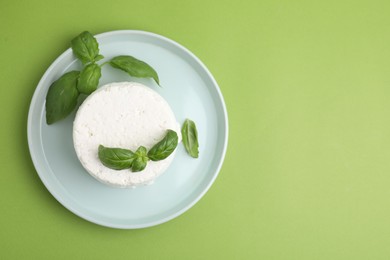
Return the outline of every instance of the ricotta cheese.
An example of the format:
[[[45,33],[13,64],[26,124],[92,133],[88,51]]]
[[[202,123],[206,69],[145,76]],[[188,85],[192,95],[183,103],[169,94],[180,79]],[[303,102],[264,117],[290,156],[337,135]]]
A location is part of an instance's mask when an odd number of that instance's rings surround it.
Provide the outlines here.
[[[99,88],[86,99],[78,110],[73,126],[73,140],[76,153],[81,163],[88,173],[103,183],[118,187],[132,187],[150,184],[161,174],[166,170],[173,160],[175,152],[164,160],[155,162],[149,161],[145,169],[140,172],[133,172],[129,169],[119,171],[108,168],[101,163],[98,157],[98,148],[100,144],[106,147],[124,148],[136,151],[139,146],[145,146],[148,150],[165,136],[167,129],[171,129],[176,132],[181,140],[180,127],[168,103],[154,90],[139,83],[131,82],[120,82],[105,85]]]

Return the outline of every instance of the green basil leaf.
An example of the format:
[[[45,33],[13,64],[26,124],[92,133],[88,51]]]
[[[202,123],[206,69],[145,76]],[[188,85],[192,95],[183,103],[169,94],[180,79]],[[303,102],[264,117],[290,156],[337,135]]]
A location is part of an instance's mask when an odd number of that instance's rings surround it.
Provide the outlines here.
[[[81,60],[82,63],[85,64],[96,61],[102,59],[103,55],[99,55],[99,48],[97,40],[94,37],[90,32],[86,31],[84,31],[76,37],[71,41],[71,47],[76,57]]]
[[[136,158],[135,159],[132,165],[131,170],[134,172],[138,172],[144,170],[147,164],[147,162],[149,159],[147,156],[147,151],[145,147],[141,146],[140,146],[135,153]]]
[[[77,88],[79,92],[89,95],[90,94],[97,89],[98,83],[99,85],[99,80],[101,76],[101,67],[95,63],[91,63],[91,64],[86,65],[80,74],[77,85]]]
[[[182,130],[182,141],[186,150],[190,156],[195,157],[193,158],[198,158],[199,154],[198,147],[199,149],[198,139],[198,135],[195,123],[192,121],[188,119],[186,119],[183,125]]]
[[[99,55],[96,56],[94,60],[96,62],[103,59],[104,57],[104,56],[99,54]]]
[[[99,145],[98,152],[98,156],[103,165],[104,165],[109,168],[116,170],[120,170],[127,169],[131,168],[133,163],[136,158],[136,155],[130,150],[118,148],[109,148],[102,146],[104,145]]]
[[[124,56],[117,56],[110,60],[110,65],[115,68],[122,70],[128,73],[130,76],[140,78],[153,78],[158,85],[159,85],[159,79],[156,71],[150,66],[146,63],[131,56],[126,56],[122,55]]]
[[[79,93],[77,89],[77,82],[79,75],[79,71],[72,71],[63,75],[52,84],[49,89],[46,98],[46,121],[49,125],[64,118],[70,114],[75,108],[77,104]]]
[[[163,139],[155,145],[149,150],[148,155],[149,159],[153,161],[157,161],[165,159],[174,151],[177,146],[178,142],[178,137],[176,132],[172,130],[167,130],[167,133]]]

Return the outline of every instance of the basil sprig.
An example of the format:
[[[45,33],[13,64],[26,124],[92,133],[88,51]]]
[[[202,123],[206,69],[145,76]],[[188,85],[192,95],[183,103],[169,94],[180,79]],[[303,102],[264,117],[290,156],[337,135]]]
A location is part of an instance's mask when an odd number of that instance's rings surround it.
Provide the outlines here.
[[[52,84],[49,89],[46,98],[46,122],[50,125],[68,116],[76,108],[79,95],[82,94],[89,95],[97,89],[101,75],[101,67],[106,64],[110,64],[112,67],[123,70],[133,77],[144,78],[153,78],[159,85],[159,79],[155,70],[148,64],[131,56],[118,56],[113,58],[109,61],[101,64],[96,63],[105,57],[99,53],[99,46],[95,37],[89,31],[85,31],[71,40],[71,47],[74,54],[81,62],[83,65],[82,71],[72,71],[63,75]]]
[[[100,145],[98,149],[98,156],[103,165],[109,168],[116,170],[131,169],[132,172],[138,172],[144,170],[149,160],[155,161],[159,161],[165,159],[170,155],[171,155],[176,148],[178,143],[178,136],[176,132],[169,129],[166,134],[164,138],[156,144],[147,152],[147,150],[144,146],[140,146],[135,153],[130,150],[118,148],[110,148]]]
[[[149,159],[147,155],[147,150],[144,146],[140,146],[135,153],[136,158],[135,159],[131,167],[131,169],[133,172],[137,172],[141,171],[145,169],[148,161]]]
[[[182,127],[182,141],[185,148],[189,155],[194,158],[198,158],[199,154],[198,147],[199,149],[198,136],[198,135],[195,123],[192,120],[186,119]]]

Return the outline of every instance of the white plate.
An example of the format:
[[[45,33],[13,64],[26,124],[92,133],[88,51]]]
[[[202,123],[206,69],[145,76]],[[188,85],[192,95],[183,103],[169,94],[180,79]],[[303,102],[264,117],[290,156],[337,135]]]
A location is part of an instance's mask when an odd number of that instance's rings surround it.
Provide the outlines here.
[[[76,156],[72,140],[72,125],[74,118],[74,113],[64,120],[48,126],[45,121],[45,97],[50,84],[68,70],[81,69],[81,64],[73,55],[70,48],[57,58],[45,73],[38,85],[33,96],[28,117],[28,141],[32,160],[41,179],[53,196],[63,205],[78,216],[97,224],[110,227],[127,229],[148,227],[168,221],[183,213],[196,203],[208,190],[217,176],[222,164],[226,152],[228,136],[228,127],[226,107],[218,85],[208,70],[198,58],[176,42],[156,34],[140,31],[126,31],[109,32],[97,35],[101,54],[105,56],[103,62],[117,55],[131,55],[146,62],[154,68],[159,75],[162,88],[158,87],[152,80],[131,78],[126,73],[112,68],[107,65],[103,67],[100,85],[116,81],[137,81],[149,86],[161,94],[171,106],[180,124],[188,117],[197,123],[200,147],[200,157],[196,160],[187,155],[182,145],[179,145],[174,161],[166,172],[157,179],[153,185],[129,189],[112,188],[97,181],[84,170]]]

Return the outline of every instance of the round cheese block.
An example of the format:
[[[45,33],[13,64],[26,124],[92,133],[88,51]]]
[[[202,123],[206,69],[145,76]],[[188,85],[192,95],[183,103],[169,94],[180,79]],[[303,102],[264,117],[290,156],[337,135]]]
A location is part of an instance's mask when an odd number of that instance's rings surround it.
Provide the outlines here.
[[[73,127],[73,140],[76,153],[82,165],[88,173],[103,183],[117,187],[133,187],[141,185],[151,184],[161,174],[166,170],[173,160],[175,152],[165,159],[157,162],[148,161],[146,168],[139,172],[133,172],[129,169],[121,170],[113,170],[103,165],[98,157],[98,148],[100,144],[106,147],[129,149],[135,152],[139,146],[143,146],[149,149],[164,137],[168,129],[174,130],[181,141],[180,128],[168,103],[154,90],[139,83],[131,82],[120,82],[104,85],[91,94],[78,109]]]

